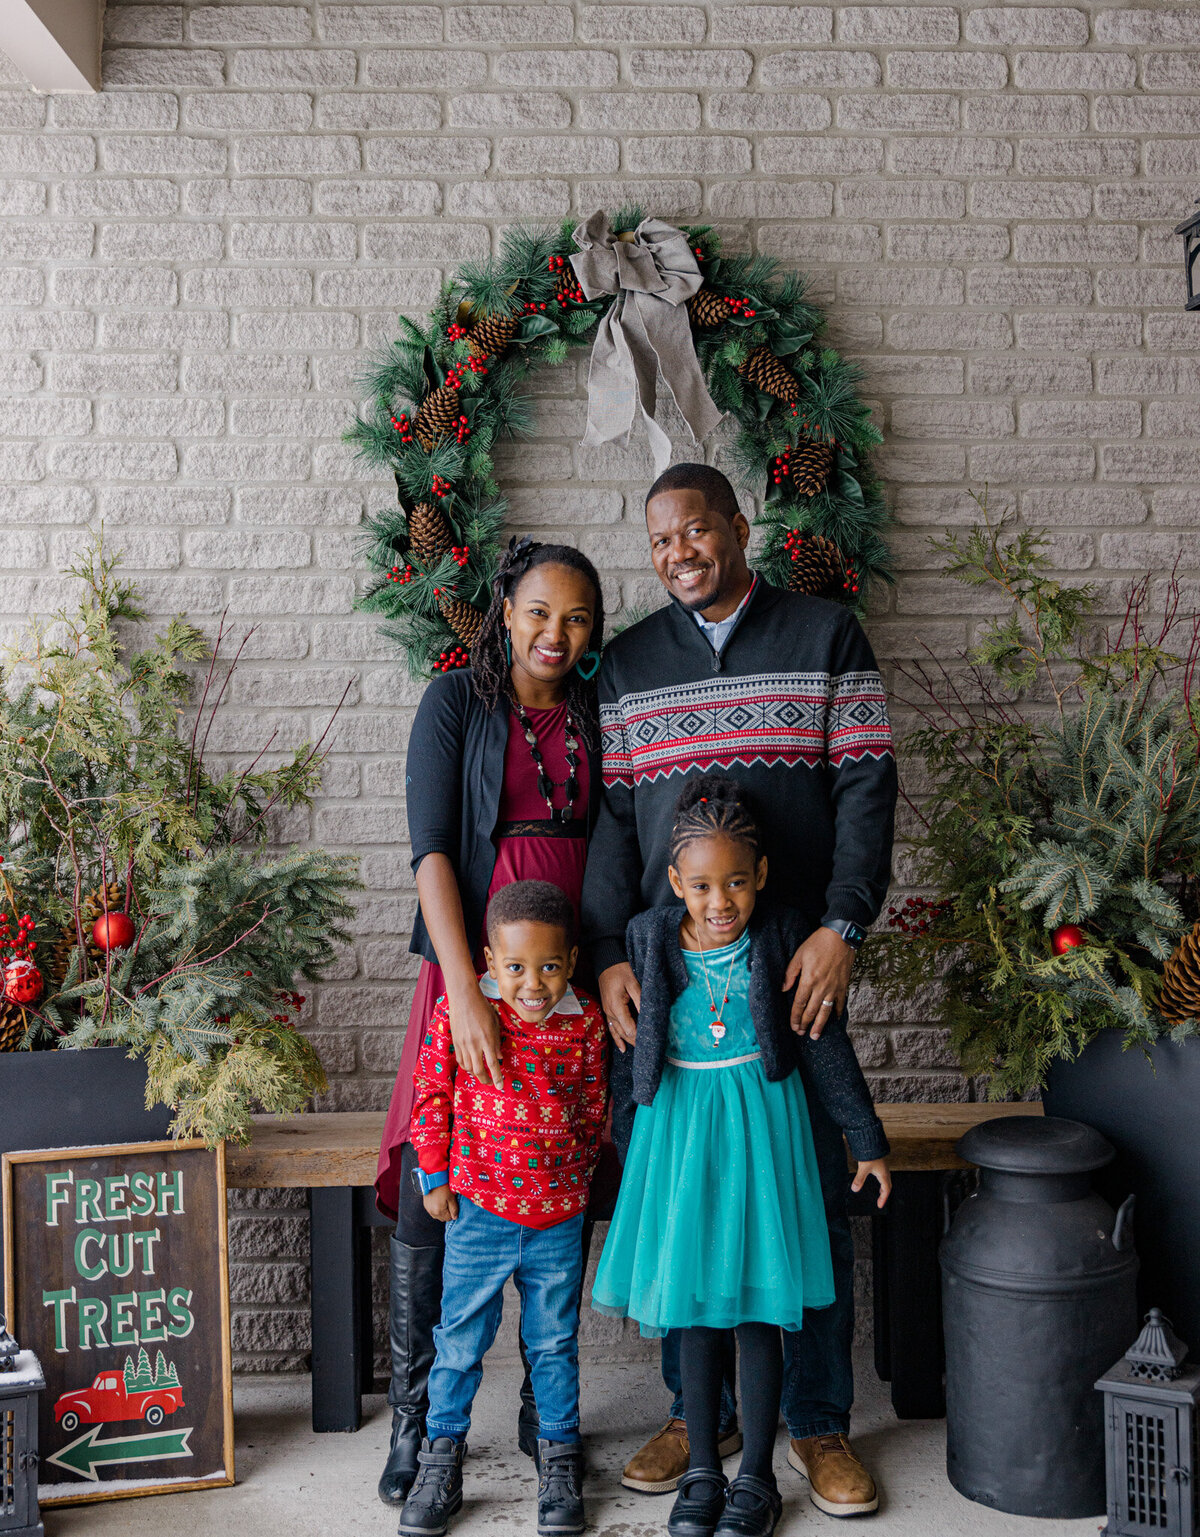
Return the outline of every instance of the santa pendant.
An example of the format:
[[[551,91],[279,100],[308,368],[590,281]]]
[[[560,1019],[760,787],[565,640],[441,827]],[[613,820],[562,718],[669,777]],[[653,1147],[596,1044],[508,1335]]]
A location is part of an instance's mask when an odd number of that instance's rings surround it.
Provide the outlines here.
[[[720,1018],[710,1024],[710,1031],[713,1037],[714,1043],[714,1047],[717,1046],[726,1034],[726,1028]]]

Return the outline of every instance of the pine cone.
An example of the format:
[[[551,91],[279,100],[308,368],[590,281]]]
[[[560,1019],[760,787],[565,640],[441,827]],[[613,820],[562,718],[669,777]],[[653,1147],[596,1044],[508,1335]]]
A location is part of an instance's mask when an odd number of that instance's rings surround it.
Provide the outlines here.
[[[496,315],[483,318],[473,325],[466,339],[469,356],[480,359],[502,352],[510,343],[517,331],[517,322],[515,318],[505,315]]]
[[[568,265],[560,273],[556,284],[555,299],[561,306],[573,303],[579,304],[585,302],[585,294],[572,268]]]
[[[1200,920],[1182,938],[1164,966],[1158,1005],[1159,1012],[1169,1024],[1179,1024],[1192,1019],[1200,1019]]]
[[[453,542],[453,530],[444,513],[429,503],[421,502],[415,505],[408,516],[408,532],[411,552],[426,566],[432,566],[443,556],[450,552]]]
[[[713,328],[723,323],[729,316],[730,310],[723,297],[715,293],[710,287],[704,286],[687,301],[687,309],[692,325],[698,328]]]
[[[764,344],[753,349],[737,370],[744,377],[760,391],[783,401],[792,402],[799,398],[800,390],[799,383],[789,369],[773,354],[768,346]]]
[[[776,485],[789,481],[799,496],[812,497],[825,487],[834,464],[834,450],[828,443],[802,438],[798,443],[776,459],[773,471]]]
[[[789,590],[807,595],[842,601],[852,584],[851,573],[844,555],[834,541],[824,536],[793,533],[789,537],[786,546],[790,554],[791,562],[788,577]]]
[[[17,1050],[26,1033],[27,1023],[25,1010],[0,996],[0,1052],[13,1051]]]
[[[460,411],[458,392],[449,386],[442,385],[427,396],[418,411],[413,430],[422,448],[428,452],[442,438],[450,434],[458,420]]]
[[[477,638],[483,623],[484,616],[482,612],[466,601],[450,596],[443,596],[438,599],[439,609],[459,640],[469,649]]]

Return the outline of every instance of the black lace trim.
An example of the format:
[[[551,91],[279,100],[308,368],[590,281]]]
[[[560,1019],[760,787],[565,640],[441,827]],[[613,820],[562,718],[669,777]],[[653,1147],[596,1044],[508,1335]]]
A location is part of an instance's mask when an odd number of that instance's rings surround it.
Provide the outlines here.
[[[578,818],[567,822],[545,819],[527,819],[499,822],[494,835],[497,840],[510,837],[531,838],[586,839],[586,823],[584,819]]]

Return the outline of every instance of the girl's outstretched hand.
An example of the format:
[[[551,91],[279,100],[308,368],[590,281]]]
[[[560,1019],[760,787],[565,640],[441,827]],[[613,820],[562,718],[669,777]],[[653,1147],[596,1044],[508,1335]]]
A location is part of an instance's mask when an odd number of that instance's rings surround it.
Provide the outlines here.
[[[890,1170],[886,1158],[859,1161],[851,1188],[856,1193],[862,1189],[869,1177],[874,1177],[879,1185],[879,1196],[876,1204],[878,1209],[882,1209],[886,1204],[891,1193],[892,1181]]]

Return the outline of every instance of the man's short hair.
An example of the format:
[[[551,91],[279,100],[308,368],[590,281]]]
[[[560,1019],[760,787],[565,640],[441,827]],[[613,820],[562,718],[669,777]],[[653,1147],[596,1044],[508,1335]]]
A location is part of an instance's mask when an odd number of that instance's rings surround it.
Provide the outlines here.
[[[654,497],[663,493],[678,490],[694,490],[702,494],[709,509],[719,514],[731,523],[740,510],[736,495],[730,482],[719,470],[704,464],[684,462],[670,466],[654,482],[646,495],[646,507]]]
[[[488,907],[487,924],[489,945],[495,947],[497,931],[508,925],[521,922],[542,924],[562,929],[568,945],[574,941],[575,917],[570,900],[558,886],[543,880],[524,880],[511,883],[503,887],[493,896]]]

